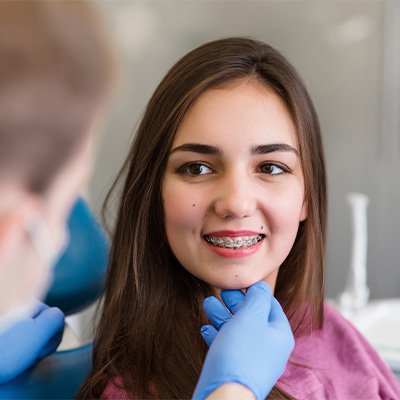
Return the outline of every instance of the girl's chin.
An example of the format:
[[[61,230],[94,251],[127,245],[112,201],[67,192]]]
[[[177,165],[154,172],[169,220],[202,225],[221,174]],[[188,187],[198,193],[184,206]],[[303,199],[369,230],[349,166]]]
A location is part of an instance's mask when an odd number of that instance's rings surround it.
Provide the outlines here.
[[[227,282],[227,279],[222,282],[217,282],[213,284],[211,284],[212,290],[218,293],[222,290],[245,290],[252,285],[258,281],[253,279],[251,280],[246,280],[242,279],[235,281],[231,282]]]
[[[236,275],[232,277],[226,276],[216,279],[208,281],[209,284],[217,294],[222,290],[245,290],[257,282],[262,281],[266,282],[270,287],[272,292],[274,292],[278,269],[276,269],[266,276],[263,275],[254,277],[255,276],[243,276],[241,277]]]

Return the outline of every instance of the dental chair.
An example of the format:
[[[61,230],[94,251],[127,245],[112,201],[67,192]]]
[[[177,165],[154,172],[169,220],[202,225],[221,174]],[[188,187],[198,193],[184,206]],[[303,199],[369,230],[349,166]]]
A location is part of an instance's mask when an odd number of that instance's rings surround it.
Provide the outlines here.
[[[67,315],[73,314],[83,310],[97,300],[103,288],[108,259],[109,249],[106,237],[84,200],[80,199],[74,205],[68,221],[68,227],[70,238],[70,243],[55,268],[54,281],[45,301],[48,305],[59,307]],[[14,379],[0,386],[0,399],[75,399],[79,389],[90,370],[92,361],[92,343],[90,342],[68,350],[57,351],[44,359]]]

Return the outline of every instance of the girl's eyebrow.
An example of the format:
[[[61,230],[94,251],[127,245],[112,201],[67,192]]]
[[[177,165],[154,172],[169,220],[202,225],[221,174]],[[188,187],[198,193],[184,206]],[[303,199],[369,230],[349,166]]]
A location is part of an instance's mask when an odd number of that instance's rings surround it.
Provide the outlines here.
[[[220,148],[216,146],[200,144],[196,143],[187,143],[182,145],[181,145],[171,150],[170,154],[172,154],[179,151],[186,152],[192,152],[201,154],[222,156],[223,152]]]
[[[282,152],[294,152],[298,157],[299,155],[298,150],[288,144],[282,143],[278,143],[276,144],[272,144],[262,145],[256,146],[251,148],[251,154],[254,155],[261,154],[265,154],[279,151]]]
[[[196,143],[185,143],[171,150],[170,153],[171,154],[178,152],[191,152],[208,155],[212,155],[223,156],[223,151],[219,147],[215,146]],[[283,143],[278,143],[274,144],[270,144],[254,146],[250,150],[251,155],[265,154],[276,152],[292,152],[299,156],[298,151],[293,147],[287,144]]]

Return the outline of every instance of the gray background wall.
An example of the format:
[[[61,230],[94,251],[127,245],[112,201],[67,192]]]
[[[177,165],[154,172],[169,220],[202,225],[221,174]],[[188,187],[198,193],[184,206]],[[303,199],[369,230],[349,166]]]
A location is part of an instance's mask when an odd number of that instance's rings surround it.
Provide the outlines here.
[[[107,122],[90,191],[90,200],[95,211],[99,212],[104,197],[127,153],[134,129],[152,92],[162,77],[175,61],[196,46],[210,40],[233,35],[251,36],[263,40],[277,48],[296,66],[306,82],[319,114],[325,146],[329,185],[329,222],[327,264],[327,295],[333,297],[344,289],[351,253],[351,234],[350,211],[345,199],[348,192],[358,191],[368,194],[370,198],[368,213],[369,235],[368,260],[368,282],[372,298],[400,296],[400,177],[400,132],[398,95],[400,91],[398,75],[400,43],[398,27],[400,23],[400,2],[366,1],[114,1],[96,1],[108,20],[122,63],[123,83]]]

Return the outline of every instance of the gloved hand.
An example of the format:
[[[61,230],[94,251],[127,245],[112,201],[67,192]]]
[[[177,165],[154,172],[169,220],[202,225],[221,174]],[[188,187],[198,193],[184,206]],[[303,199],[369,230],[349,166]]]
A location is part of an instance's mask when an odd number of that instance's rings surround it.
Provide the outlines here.
[[[232,382],[243,384],[253,392],[258,400],[265,398],[284,371],[286,365],[294,346],[294,338],[288,321],[279,303],[273,296],[267,284],[259,282],[247,289],[246,296],[241,290],[221,290],[221,297],[231,314],[218,299],[213,296],[204,299],[204,309],[209,319],[214,326],[206,325],[202,327],[201,333],[209,348],[200,377],[193,396],[195,400],[204,399],[214,390],[223,383]]]
[[[51,308],[44,303],[38,302],[31,317],[27,317],[14,322],[11,326],[5,329],[0,332],[0,384],[4,383],[12,379],[36,362],[54,352],[61,341],[64,327],[64,314],[56,307]]]

